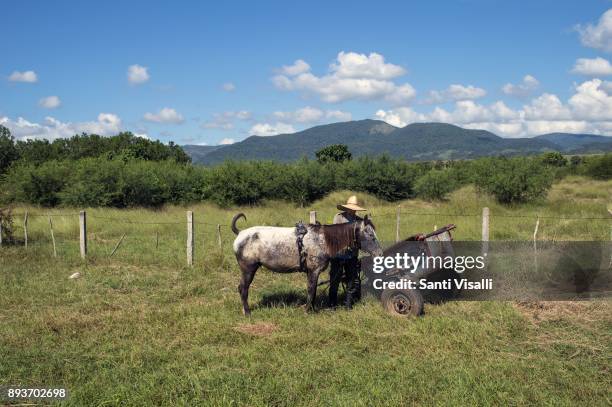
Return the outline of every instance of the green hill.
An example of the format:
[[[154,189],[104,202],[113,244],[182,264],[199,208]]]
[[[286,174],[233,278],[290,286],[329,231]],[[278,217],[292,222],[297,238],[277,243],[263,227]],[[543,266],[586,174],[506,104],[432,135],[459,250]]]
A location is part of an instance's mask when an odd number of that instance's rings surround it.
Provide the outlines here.
[[[549,141],[554,143],[561,147],[563,152],[603,152],[612,150],[612,137],[588,134],[551,133],[535,137],[536,139]]]
[[[346,144],[354,156],[387,154],[412,160],[464,159],[496,155],[522,155],[553,151],[570,152],[574,151],[587,152],[595,147],[596,151],[612,151],[612,140],[602,136],[557,133],[530,138],[502,138],[488,131],[468,129],[444,123],[414,123],[402,128],[398,128],[381,121],[367,119],[316,126],[299,132],[268,137],[252,136],[240,142],[225,146],[189,146],[184,150],[192,156],[193,162],[205,164],[216,164],[228,159],[240,160],[261,159],[280,161],[293,161],[305,156],[313,158],[316,151],[330,144]]]

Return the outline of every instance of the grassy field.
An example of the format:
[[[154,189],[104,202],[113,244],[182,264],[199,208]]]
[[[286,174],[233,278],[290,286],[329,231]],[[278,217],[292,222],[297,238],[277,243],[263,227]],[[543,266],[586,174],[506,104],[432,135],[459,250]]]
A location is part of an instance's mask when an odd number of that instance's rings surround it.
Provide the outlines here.
[[[29,210],[29,245],[0,248],[0,385],[67,387],[71,393],[66,405],[434,405],[608,405],[612,402],[610,365],[612,338],[612,304],[608,301],[522,304],[493,302],[457,302],[426,306],[425,317],[399,320],[386,314],[377,302],[369,298],[350,311],[322,309],[314,314],[305,314],[301,306],[305,301],[305,276],[259,272],[251,288],[252,318],[243,318],[236,289],[239,274],[230,248],[233,236],[227,227],[222,227],[223,249],[217,245],[216,224],[226,225],[238,209],[247,215],[247,225],[291,225],[314,209],[322,222],[330,222],[336,203],[345,200],[348,193],[335,193],[305,209],[274,201],[257,208],[220,209],[208,204],[152,210],[88,209],[89,260],[82,262],[78,255],[78,209],[15,208],[16,214]],[[610,219],[551,219],[576,217],[605,218],[612,199],[612,182],[598,182],[581,178],[569,178],[554,186],[546,202],[514,208],[501,207],[469,186],[454,193],[447,202],[401,201],[403,237],[449,223],[457,223],[456,239],[479,240],[481,227],[479,215],[483,206],[491,207],[491,238],[495,240],[531,239],[537,213],[541,216],[539,238],[561,240],[610,240]],[[359,194],[371,211],[382,240],[392,240],[395,234],[395,205]],[[185,210],[196,212],[196,255],[193,269],[185,266]],[[66,216],[52,216],[58,247],[58,258],[53,258],[47,217],[47,213]],[[124,233],[125,239],[113,258],[108,255]],[[74,272],[82,273],[79,279],[67,279]],[[18,239],[24,230],[15,228]]]

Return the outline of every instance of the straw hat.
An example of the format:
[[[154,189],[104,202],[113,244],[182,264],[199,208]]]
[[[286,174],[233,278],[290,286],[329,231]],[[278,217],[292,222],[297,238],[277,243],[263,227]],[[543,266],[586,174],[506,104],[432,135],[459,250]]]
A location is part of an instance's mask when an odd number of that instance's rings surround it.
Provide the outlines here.
[[[336,207],[340,210],[366,211],[366,209],[365,209],[360,206],[359,205],[357,197],[354,195],[349,197],[346,203],[347,204],[340,204]]]

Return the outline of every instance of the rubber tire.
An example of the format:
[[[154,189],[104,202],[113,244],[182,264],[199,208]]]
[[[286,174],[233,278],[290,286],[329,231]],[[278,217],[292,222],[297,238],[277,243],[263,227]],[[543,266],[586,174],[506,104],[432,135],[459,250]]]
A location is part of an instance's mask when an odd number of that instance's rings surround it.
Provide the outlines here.
[[[388,289],[383,291],[381,298],[382,305],[385,310],[392,315],[404,317],[417,316],[423,315],[424,311],[424,300],[422,294],[417,290],[410,290]]]

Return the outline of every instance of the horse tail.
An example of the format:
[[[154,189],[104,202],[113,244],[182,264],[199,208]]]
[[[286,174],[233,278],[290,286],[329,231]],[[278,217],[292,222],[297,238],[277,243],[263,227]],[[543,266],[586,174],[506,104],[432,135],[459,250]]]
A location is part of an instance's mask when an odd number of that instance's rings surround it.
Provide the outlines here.
[[[242,217],[246,222],[246,216],[242,213],[238,213],[232,218],[231,227],[232,230],[234,234],[238,235],[240,232],[240,230],[236,227],[236,223],[238,219]]]

